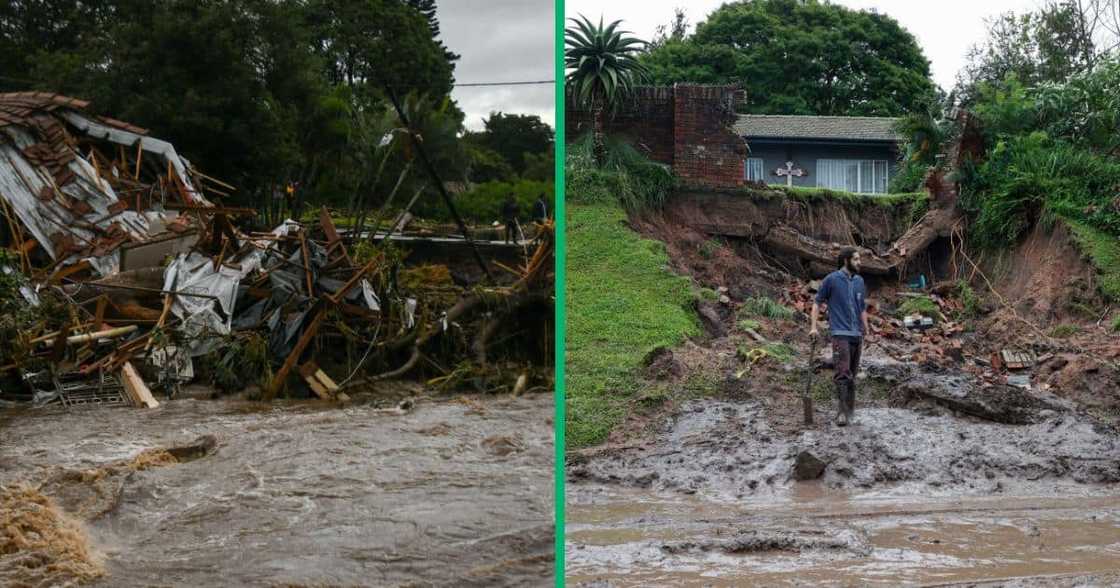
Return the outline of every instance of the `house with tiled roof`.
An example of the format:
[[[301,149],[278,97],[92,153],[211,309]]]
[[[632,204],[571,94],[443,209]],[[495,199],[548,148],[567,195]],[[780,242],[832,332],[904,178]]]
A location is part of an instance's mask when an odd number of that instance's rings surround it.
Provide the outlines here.
[[[748,149],[743,168],[743,180],[803,187],[815,187],[869,194],[886,193],[890,179],[897,170],[901,136],[893,129],[898,119],[885,117],[810,116],[797,115],[738,115],[733,128],[735,133],[746,141]]]

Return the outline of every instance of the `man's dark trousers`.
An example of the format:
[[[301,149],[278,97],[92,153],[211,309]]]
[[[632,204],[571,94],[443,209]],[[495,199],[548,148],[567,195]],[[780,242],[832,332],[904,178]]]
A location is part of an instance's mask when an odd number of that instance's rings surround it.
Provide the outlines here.
[[[855,377],[858,372],[862,345],[862,337],[846,336],[833,336],[831,340],[833,352],[834,368],[834,382],[840,407],[850,421],[854,412],[855,398]]]

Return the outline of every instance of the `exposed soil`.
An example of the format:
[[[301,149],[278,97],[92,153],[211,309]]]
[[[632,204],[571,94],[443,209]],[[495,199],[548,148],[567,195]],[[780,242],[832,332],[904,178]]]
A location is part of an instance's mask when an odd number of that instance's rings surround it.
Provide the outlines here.
[[[803,312],[788,320],[759,318],[761,336],[792,351],[792,359],[748,350],[764,346],[737,325],[739,306],[746,297],[764,295],[796,307],[815,268],[783,258],[713,227],[761,221],[713,216],[713,209],[682,198],[663,215],[648,215],[631,222],[643,234],[666,242],[674,267],[710,289],[725,288],[730,300],[707,303],[724,324],[677,349],[659,351],[646,363],[650,392],[636,395],[665,401],[640,405],[605,445],[569,455],[569,581],[623,585],[648,583],[715,584],[879,584],[1008,581],[1017,586],[1070,586],[1120,575],[1120,397],[1120,342],[1082,308],[1106,309],[1090,286],[1093,274],[1063,231],[1038,231],[1002,260],[980,259],[976,270],[955,242],[932,246],[921,264],[896,279],[869,281],[878,337],[865,345],[857,395],[856,425],[835,426],[827,344],[811,358]],[[966,317],[953,287],[934,288],[946,302],[936,330],[912,333],[893,321],[893,312],[911,294],[906,284],[921,273],[934,285],[970,280],[980,298],[980,317]],[[814,238],[840,241],[861,229],[861,219],[826,208],[815,214],[756,205],[765,222],[790,222]],[[884,516],[879,503],[838,523],[821,514],[839,501],[847,509],[872,501],[901,502],[917,514],[933,508],[938,515]],[[1008,370],[990,361],[1002,349],[1029,352],[1037,361],[1025,370]],[[1017,540],[1041,534],[1059,546],[1048,558],[1012,549]],[[893,240],[899,223],[872,219],[861,245]],[[814,425],[803,425],[801,395],[806,389],[814,399]],[[1075,324],[1075,334],[1063,339],[1049,335],[1056,324]],[[1071,496],[1096,497],[1100,505],[1054,503]],[[1022,510],[1013,515],[988,502],[995,497]],[[772,505],[785,504],[786,517],[764,515]],[[920,540],[928,534],[939,539],[931,549]]]

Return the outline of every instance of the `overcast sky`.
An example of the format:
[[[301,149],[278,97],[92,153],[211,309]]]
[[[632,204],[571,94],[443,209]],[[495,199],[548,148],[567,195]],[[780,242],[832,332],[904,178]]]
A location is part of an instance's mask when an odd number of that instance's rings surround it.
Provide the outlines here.
[[[984,19],[1010,10],[1020,12],[1032,10],[1039,5],[1038,0],[940,0],[936,1],[884,0],[835,0],[831,3],[855,9],[873,9],[891,16],[916,37],[931,65],[934,82],[948,90],[954,85],[957,71],[962,67],[969,46],[984,40],[986,31]],[[647,40],[652,37],[657,26],[671,21],[676,7],[683,7],[690,23],[694,24],[705,19],[708,14],[723,4],[724,0],[613,0],[608,3],[600,0],[565,0],[565,9],[569,17],[582,13],[596,22],[601,15],[608,21],[622,19],[626,29],[634,32],[637,37]]]
[[[437,12],[443,41],[451,50],[461,56],[455,68],[456,83],[464,83],[552,80],[554,76],[554,36],[555,10],[553,0],[437,0]],[[476,130],[482,128],[482,121],[492,111],[539,115],[548,125],[555,126],[555,87],[551,85],[526,86],[474,87],[456,87],[452,95],[466,115],[465,124],[469,129]]]

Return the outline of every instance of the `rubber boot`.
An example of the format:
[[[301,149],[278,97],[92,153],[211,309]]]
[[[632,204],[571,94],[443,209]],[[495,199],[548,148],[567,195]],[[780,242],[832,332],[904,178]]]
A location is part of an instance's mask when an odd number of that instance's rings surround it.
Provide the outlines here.
[[[851,424],[855,424],[854,413],[855,409],[856,389],[855,381],[854,380],[847,383],[845,392],[846,394],[846,401],[845,406],[847,414],[847,421]]]
[[[847,426],[849,415],[847,397],[847,384],[843,382],[838,382],[835,384],[838,408],[836,419],[837,425],[842,427]]]

